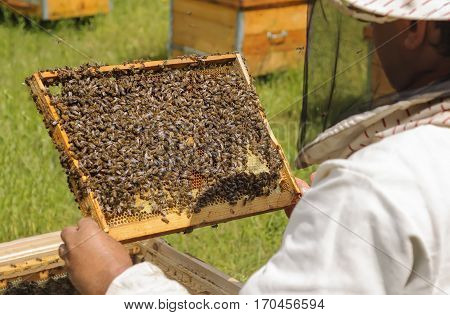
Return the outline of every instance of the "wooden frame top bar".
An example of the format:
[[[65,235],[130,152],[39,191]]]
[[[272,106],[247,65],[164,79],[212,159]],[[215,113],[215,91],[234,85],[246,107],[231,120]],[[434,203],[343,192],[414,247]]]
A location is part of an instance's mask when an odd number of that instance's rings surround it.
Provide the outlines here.
[[[217,55],[209,56],[205,58],[199,56],[199,60],[189,57],[162,61],[148,61],[140,63],[134,63],[119,65],[101,66],[97,68],[92,67],[92,71],[107,72],[118,70],[143,69],[155,69],[159,68],[163,66],[172,67],[182,67],[190,65],[199,63],[199,61],[209,64],[220,63],[218,64],[229,62],[236,60],[236,54],[227,54],[225,55]],[[43,79],[51,79],[59,77],[58,71],[42,71],[44,72],[39,72],[39,76]]]

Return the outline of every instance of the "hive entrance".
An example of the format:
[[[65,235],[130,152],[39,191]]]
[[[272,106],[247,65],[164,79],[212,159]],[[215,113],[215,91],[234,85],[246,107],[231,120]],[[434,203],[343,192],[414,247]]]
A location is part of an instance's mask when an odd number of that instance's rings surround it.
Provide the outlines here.
[[[50,130],[62,153],[62,163],[67,171],[71,188],[85,213],[90,213],[108,228],[157,219],[169,225],[173,213],[188,218],[212,206],[233,207],[241,200],[252,201],[256,198],[280,193],[279,184],[286,165],[281,149],[274,141],[263,114],[257,95],[245,76],[245,70],[234,54],[222,59],[217,56],[183,63],[163,62],[151,68],[143,64],[139,67],[104,68],[59,69],[56,75],[46,79],[44,100],[49,104],[40,104]],[[291,203],[299,193],[292,182],[289,197]],[[60,94],[51,95],[49,87],[61,85]],[[39,92],[33,84],[33,78],[28,81],[39,100]]]

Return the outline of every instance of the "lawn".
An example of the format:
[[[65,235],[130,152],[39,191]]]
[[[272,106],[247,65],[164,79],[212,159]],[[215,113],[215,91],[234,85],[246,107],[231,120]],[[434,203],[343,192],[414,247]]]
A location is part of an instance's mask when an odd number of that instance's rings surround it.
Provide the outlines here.
[[[0,242],[37,234],[58,230],[68,225],[75,224],[80,215],[66,182],[66,177],[60,165],[56,151],[23,82],[25,78],[37,70],[65,66],[74,66],[89,62],[87,58],[35,27],[27,28],[22,20],[15,24],[8,16],[0,24],[0,223]],[[94,18],[87,24],[81,25],[73,21],[63,21],[51,26],[51,30],[77,49],[101,63],[114,64],[136,59],[161,59],[167,56],[169,9],[168,1],[116,0],[111,14]],[[220,225],[217,229],[207,228],[199,229],[188,235],[171,235],[166,238],[172,245],[209,263],[243,281],[268,260],[278,248],[288,219],[280,212],[254,217]],[[302,77],[300,64],[297,69],[273,74],[256,80],[255,84],[273,129],[291,163],[295,159]],[[306,177],[308,171],[297,171],[296,175]]]

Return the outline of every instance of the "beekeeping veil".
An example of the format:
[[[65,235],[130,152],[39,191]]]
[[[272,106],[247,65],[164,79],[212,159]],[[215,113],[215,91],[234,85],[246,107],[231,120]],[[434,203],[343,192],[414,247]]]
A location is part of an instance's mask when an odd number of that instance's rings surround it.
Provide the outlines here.
[[[305,56],[303,95],[303,99],[298,142],[299,156],[297,160],[297,167],[304,167],[308,165],[302,158],[303,152],[308,149],[308,145],[318,134],[352,115],[358,114],[386,104],[392,99],[389,95],[395,92],[385,77],[371,40],[371,28],[370,23],[386,23],[397,19],[426,20],[449,20],[450,1],[442,0],[312,0],[309,7],[308,20],[308,39]]]

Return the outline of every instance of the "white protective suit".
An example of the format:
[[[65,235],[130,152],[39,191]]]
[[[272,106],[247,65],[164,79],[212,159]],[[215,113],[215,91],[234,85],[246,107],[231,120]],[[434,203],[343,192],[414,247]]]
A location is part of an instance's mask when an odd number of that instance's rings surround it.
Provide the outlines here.
[[[407,101],[403,101],[351,117],[325,132],[311,148],[312,153],[305,152],[309,159],[321,161],[320,154],[325,152],[327,158],[331,151],[338,156],[350,157],[332,159],[322,163],[318,169],[312,188],[306,193],[294,210],[284,235],[282,245],[278,252],[248,280],[242,290],[243,294],[450,294],[450,128],[450,100],[447,95],[449,88],[442,92],[426,93]],[[186,294],[187,290],[176,282],[168,279],[158,268],[148,263],[142,263],[129,269],[117,277],[109,287],[107,294]],[[336,148],[330,148],[330,143],[336,144]]]
[[[450,294],[450,128],[450,83],[445,82],[439,89],[426,89],[410,99],[389,103],[372,111],[350,117],[321,134],[300,156],[301,160],[311,163],[322,163],[317,172],[312,188],[306,193],[293,212],[283,238],[282,246],[277,253],[248,280],[240,293],[248,294]],[[399,19],[449,21],[449,0],[408,1],[404,0],[331,0],[345,13],[361,20],[378,23],[383,23]],[[166,278],[160,269],[146,262],[130,268],[116,278],[109,287],[108,294],[186,294],[187,290],[176,282]]]

